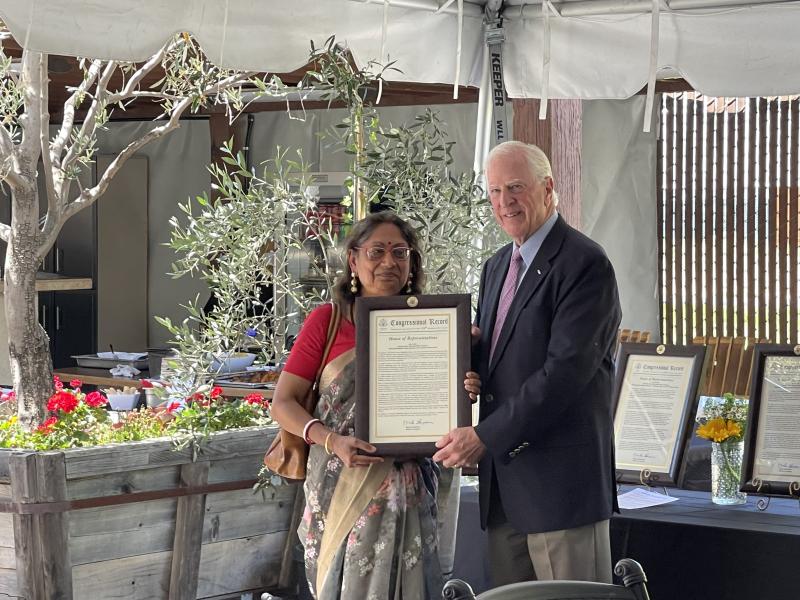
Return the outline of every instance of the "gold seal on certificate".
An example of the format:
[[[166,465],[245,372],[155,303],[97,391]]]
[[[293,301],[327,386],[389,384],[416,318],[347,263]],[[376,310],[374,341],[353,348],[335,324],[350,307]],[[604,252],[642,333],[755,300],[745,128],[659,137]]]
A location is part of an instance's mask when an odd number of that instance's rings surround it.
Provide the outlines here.
[[[357,298],[355,306],[356,346],[356,396],[355,435],[376,446],[381,455],[430,456],[435,452],[434,442],[455,427],[471,424],[471,404],[463,383],[470,359],[470,296],[465,294]]]

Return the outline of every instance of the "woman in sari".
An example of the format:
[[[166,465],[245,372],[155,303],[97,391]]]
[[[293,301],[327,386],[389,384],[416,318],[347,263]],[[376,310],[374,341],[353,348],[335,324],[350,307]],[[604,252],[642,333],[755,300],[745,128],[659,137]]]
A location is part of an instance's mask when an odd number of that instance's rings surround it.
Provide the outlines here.
[[[281,427],[306,439],[311,444],[304,487],[306,506],[298,531],[303,546],[306,573],[313,595],[319,600],[417,600],[440,597],[443,581],[438,555],[436,500],[438,467],[428,458],[397,461],[374,456],[375,446],[354,437],[354,400],[355,334],[353,311],[354,297],[420,294],[424,279],[417,237],[413,229],[393,212],[374,213],[355,225],[346,241],[347,269],[335,286],[334,297],[343,316],[320,378],[319,401],[313,415],[305,411],[301,403],[313,382],[324,351],[333,306],[329,304],[317,308],[307,317],[276,386],[271,413]],[[473,399],[481,384],[476,373],[465,374],[465,387]]]

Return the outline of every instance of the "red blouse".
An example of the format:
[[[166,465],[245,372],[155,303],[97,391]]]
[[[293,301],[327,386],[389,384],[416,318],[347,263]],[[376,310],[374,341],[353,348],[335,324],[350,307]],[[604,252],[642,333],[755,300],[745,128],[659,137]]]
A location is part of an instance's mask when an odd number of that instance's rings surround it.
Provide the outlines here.
[[[328,328],[332,312],[332,305],[328,303],[318,307],[311,312],[304,322],[293,346],[284,368],[288,372],[313,382],[322,357],[326,341]],[[326,365],[339,356],[355,346],[355,330],[354,325],[343,317],[340,321],[340,326],[326,361]]]

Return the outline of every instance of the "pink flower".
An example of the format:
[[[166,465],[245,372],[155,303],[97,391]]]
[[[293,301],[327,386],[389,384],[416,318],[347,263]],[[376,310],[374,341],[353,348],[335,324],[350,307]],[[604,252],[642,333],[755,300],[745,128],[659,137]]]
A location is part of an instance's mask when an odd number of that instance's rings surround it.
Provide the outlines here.
[[[82,387],[82,382],[81,380],[76,378],[76,379],[71,380],[69,384],[71,388],[78,390]]]
[[[107,401],[105,397],[98,391],[94,391],[86,395],[84,402],[91,407],[102,407],[106,405]]]
[[[78,406],[78,399],[70,392],[61,390],[57,392],[48,400],[47,409],[52,412],[61,411],[65,413],[70,413]]]
[[[44,434],[50,434],[54,425],[58,421],[57,417],[53,416],[37,427],[36,432]]]
[[[53,378],[54,383],[54,387],[56,391],[59,391],[63,389],[63,384],[58,375],[54,375]]]
[[[1,394],[0,397],[0,402],[13,402],[15,399],[15,391],[9,391],[11,392]]]

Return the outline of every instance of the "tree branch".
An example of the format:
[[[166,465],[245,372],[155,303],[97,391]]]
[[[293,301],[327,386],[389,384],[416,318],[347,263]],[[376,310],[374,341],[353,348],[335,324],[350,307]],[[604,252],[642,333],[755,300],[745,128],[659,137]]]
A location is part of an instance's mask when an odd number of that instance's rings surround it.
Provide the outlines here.
[[[19,121],[22,134],[17,156],[22,173],[34,174],[38,162],[40,147],[39,143],[40,131],[40,124],[42,112],[48,109],[42,107],[42,100],[41,79],[39,75],[42,61],[46,59],[42,53],[25,50],[22,57],[22,70],[21,85],[24,91],[24,98],[25,112],[20,116]]]
[[[62,124],[58,134],[54,140],[51,149],[53,163],[60,168],[61,164],[61,156],[64,146],[69,139],[74,122],[76,108],[79,104],[78,100],[84,96],[89,88],[93,85],[99,73],[103,63],[99,60],[94,60],[88,70],[85,78],[65,103]]]
[[[0,180],[4,180],[13,188],[18,188],[23,182],[16,170],[17,158],[16,150],[8,130],[4,127],[0,126]]]
[[[9,132],[5,127],[0,126],[0,158],[4,158],[6,156],[12,156],[14,153],[14,148],[13,141]]]
[[[144,77],[152,71],[156,66],[160,65],[167,51],[174,44],[171,42],[164,46],[140,68],[135,72],[127,82],[122,90],[109,95],[108,100],[109,104],[121,102],[120,101],[132,96],[139,86]]]
[[[69,148],[61,166],[62,171],[66,172],[78,156],[82,144],[93,135],[97,124],[97,111],[104,105],[107,98],[107,86],[110,79],[118,65],[117,61],[109,61],[106,65],[103,73],[98,80],[92,103],[88,110],[76,140]],[[66,195],[62,193],[61,199],[62,205],[66,205],[67,201]]]
[[[58,218],[59,206],[58,197],[55,189],[53,167],[49,145],[49,100],[48,67],[47,55],[43,55],[43,60],[39,63],[38,84],[41,90],[41,96],[42,100],[40,122],[40,144],[48,206],[46,219]]]
[[[190,96],[184,98],[172,108],[168,122],[152,130],[140,138],[129,143],[108,166],[94,187],[83,190],[77,198],[65,206],[58,221],[48,221],[43,229],[44,244],[40,246],[39,259],[43,259],[46,252],[42,250],[51,246],[60,231],[60,226],[72,216],[92,204],[105,192],[113,177],[130,157],[134,155],[139,149],[179,126],[181,116],[192,104],[195,97]],[[237,73],[207,87],[199,93],[204,96],[213,96],[227,88],[247,80],[252,75],[249,73]]]

